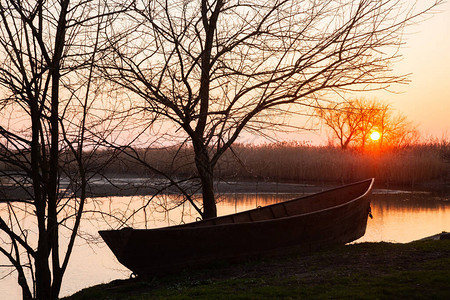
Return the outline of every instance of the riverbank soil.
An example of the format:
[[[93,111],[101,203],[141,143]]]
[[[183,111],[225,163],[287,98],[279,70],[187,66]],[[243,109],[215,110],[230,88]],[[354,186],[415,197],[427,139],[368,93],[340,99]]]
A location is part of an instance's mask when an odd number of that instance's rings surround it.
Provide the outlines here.
[[[281,299],[316,298],[401,299],[450,299],[450,240],[425,240],[404,244],[382,243],[365,243],[348,245],[309,254],[293,253],[287,256],[278,256],[261,259],[257,259],[234,265],[217,265],[207,269],[187,271],[174,275],[144,280],[140,279],[120,280],[83,290],[66,299]]]

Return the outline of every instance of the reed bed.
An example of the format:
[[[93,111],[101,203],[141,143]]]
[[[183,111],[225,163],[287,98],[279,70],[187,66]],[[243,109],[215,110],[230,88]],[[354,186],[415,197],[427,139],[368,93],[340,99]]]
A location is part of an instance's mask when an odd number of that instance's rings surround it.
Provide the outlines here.
[[[380,150],[361,151],[354,149],[343,151],[339,148],[330,146],[312,146],[291,142],[285,142],[273,144],[253,145],[237,144],[221,158],[215,171],[215,177],[224,180],[250,180],[288,182],[337,183],[347,183],[375,176],[378,185],[391,186],[408,186],[412,187],[431,182],[448,184],[450,173],[450,143],[446,141],[440,142],[424,143],[402,148],[395,148]],[[196,174],[192,147],[186,146],[181,148],[173,147],[153,149],[141,149],[137,152],[142,159],[165,173],[179,177],[191,176]],[[143,165],[123,155],[119,155],[115,163],[108,164],[107,171],[118,173],[144,174],[151,176],[156,174]]]
[[[413,187],[418,184],[433,182],[448,182],[450,164],[449,157],[449,146],[423,144],[401,149],[389,149],[382,151],[368,151],[364,152],[355,150],[342,151],[341,149],[333,147],[320,147],[304,146],[293,143],[281,143],[272,145],[252,146],[240,146],[235,152],[240,159],[240,164],[226,163],[227,168],[220,168],[221,174],[224,178],[232,177],[252,178],[277,181],[300,182],[337,182],[346,183],[371,177],[375,177],[378,183],[386,186],[399,185],[407,185]],[[228,156],[222,161],[233,159]]]
[[[344,151],[334,146],[312,146],[291,142],[257,145],[235,144],[232,149],[224,154],[215,169],[215,177],[221,180],[246,180],[269,181],[298,183],[302,182],[313,183],[347,183],[375,176],[378,186],[414,186],[432,183],[448,185],[450,181],[450,143],[446,141],[419,144],[409,147],[380,150],[360,151],[352,149]],[[90,155],[87,164],[91,170],[100,170],[106,174],[129,176],[151,177],[160,175],[146,165],[149,165],[166,174],[180,178],[188,177],[196,175],[193,150],[188,146],[180,147],[139,149],[131,152],[120,152],[107,150],[99,151]],[[137,155],[141,161],[131,158]],[[4,165],[0,171],[7,169]]]

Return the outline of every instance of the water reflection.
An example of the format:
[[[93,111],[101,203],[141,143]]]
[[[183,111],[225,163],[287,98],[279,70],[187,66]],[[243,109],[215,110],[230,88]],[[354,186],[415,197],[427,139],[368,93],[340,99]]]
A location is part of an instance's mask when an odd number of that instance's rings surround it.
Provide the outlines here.
[[[104,243],[98,239],[97,231],[101,229],[117,228],[125,224],[138,228],[153,228],[179,224],[183,222],[195,221],[198,216],[193,208],[187,204],[181,205],[179,197],[166,195],[153,199],[146,197],[117,197],[93,199],[89,201],[89,211],[99,211],[110,212],[110,216],[87,213],[79,231],[87,239],[78,239],[77,243],[66,273],[61,292],[61,296],[69,295],[83,288],[100,283],[105,283],[115,279],[128,278],[131,272],[117,262],[114,256]],[[375,241],[407,242],[435,234],[444,231],[450,231],[450,202],[448,198],[440,198],[425,194],[376,194],[372,195],[372,211],[374,218],[369,220],[365,236],[355,242]],[[220,215],[230,214],[287,200],[299,196],[291,194],[224,194],[219,197],[218,210]],[[16,275],[0,279],[0,291],[2,291],[2,299],[19,299],[20,291],[17,284]],[[0,278],[7,274],[9,270],[2,268],[0,272]],[[0,265],[5,263],[4,258],[0,256]],[[177,209],[169,211],[167,209],[177,206]]]
[[[435,197],[428,194],[408,194],[388,195],[376,194],[372,196],[372,211],[375,218],[368,221],[366,233],[358,242],[372,241],[376,242],[380,241],[395,242],[408,242],[445,231],[450,231],[450,202],[448,198],[439,197]]]
[[[448,198],[444,197],[438,197],[425,193],[414,194],[410,193],[388,194],[380,194],[374,193],[371,198],[372,213],[374,218],[368,220],[367,228],[365,236],[355,242],[377,242],[382,241],[403,243],[412,241],[444,231],[450,231],[450,202]],[[287,200],[297,196],[298,195],[269,195],[231,195],[225,198],[221,204],[222,209],[228,213],[232,213],[253,208],[257,206],[262,206]]]

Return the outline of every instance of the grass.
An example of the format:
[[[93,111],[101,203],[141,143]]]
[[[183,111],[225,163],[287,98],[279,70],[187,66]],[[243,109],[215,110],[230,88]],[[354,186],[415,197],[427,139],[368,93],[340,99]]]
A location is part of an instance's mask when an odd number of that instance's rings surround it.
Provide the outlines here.
[[[327,146],[312,146],[295,143],[281,143],[258,145],[251,145],[235,144],[232,151],[227,151],[220,160],[215,170],[216,179],[235,180],[247,180],[293,182],[335,183],[344,184],[371,177],[377,178],[377,184],[387,187],[394,186],[405,186],[413,188],[431,182],[443,185],[448,184],[450,176],[450,142],[444,141],[415,145],[402,148],[394,148],[381,151],[360,151],[353,149],[345,151],[335,147]],[[175,147],[139,149],[136,153],[145,161],[165,173],[179,178],[192,176],[197,173],[194,163],[193,149],[187,145],[181,148]],[[107,161],[106,167],[103,171],[107,174],[129,174],[143,176],[152,176],[152,172],[144,165],[121,154],[112,161],[108,161],[113,154],[109,151],[98,151],[91,163],[91,168],[96,169],[95,164],[103,164]]]
[[[377,183],[385,186],[398,185],[413,187],[422,183],[432,181],[448,181],[449,174],[450,144],[446,142],[431,144],[423,144],[400,149],[392,149],[381,152],[363,152],[354,150],[344,151],[334,147],[325,147],[309,146],[293,143],[282,143],[261,145],[260,146],[235,144],[232,154],[229,150],[220,160],[216,170],[216,178],[231,179],[235,178],[242,179],[299,182],[331,182],[343,184],[371,177],[377,178]],[[150,149],[145,156],[148,161],[157,161],[159,167],[166,172],[183,176],[184,174],[191,175],[196,173],[193,157],[192,150],[188,147],[178,153],[176,159],[172,160],[175,149]],[[139,171],[139,165],[131,169]]]
[[[293,254],[288,256],[259,259],[235,265],[216,266],[210,269],[186,271],[180,274],[147,280],[136,279],[116,281],[82,290],[67,299],[297,299],[301,298],[308,299],[352,298],[363,299],[450,299],[450,240],[441,241],[421,241],[404,244],[378,243],[365,243],[344,246],[307,255]]]
[[[394,148],[381,151],[359,151],[352,149],[345,151],[335,147],[327,146],[312,146],[295,143],[281,143],[258,145],[251,145],[235,144],[232,151],[227,151],[219,161],[214,172],[216,179],[233,180],[248,180],[290,182],[336,183],[343,184],[367,178],[373,177],[377,178],[377,184],[385,187],[400,186],[414,188],[418,186],[431,183],[446,186],[450,180],[450,142],[443,140],[427,143],[414,145],[402,148]],[[178,178],[190,177],[197,173],[194,163],[194,157],[192,147],[186,146],[180,148],[174,147],[139,149],[135,152],[146,163],[165,173]],[[109,150],[100,150],[92,156],[89,167],[95,170],[101,165],[105,166],[102,171],[106,174],[149,176],[153,174],[145,165],[127,157],[124,153],[119,154]],[[6,170],[5,166],[0,166],[0,170]]]
[[[343,184],[371,177],[377,178],[377,183],[387,186],[394,185],[414,186],[428,181],[439,180],[447,180],[449,172],[450,145],[419,145],[407,148],[386,150],[382,152],[363,152],[354,150],[346,151],[331,147],[319,147],[303,146],[290,143],[271,144],[254,147],[244,147],[235,151],[244,163],[245,169],[241,167],[240,174],[235,171],[237,177],[248,177],[265,178],[277,181],[316,182],[338,182]],[[239,170],[239,165],[223,169],[224,177],[234,175],[226,170]]]

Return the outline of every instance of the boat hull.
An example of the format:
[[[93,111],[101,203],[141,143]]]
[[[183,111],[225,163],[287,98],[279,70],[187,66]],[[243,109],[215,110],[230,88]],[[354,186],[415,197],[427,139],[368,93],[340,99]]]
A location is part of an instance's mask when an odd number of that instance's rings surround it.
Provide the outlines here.
[[[219,261],[231,261],[292,249],[303,251],[309,251],[333,245],[345,244],[364,236],[370,206],[369,195],[374,180],[368,180],[354,184],[310,196],[292,200],[285,203],[277,204],[243,213],[179,226],[154,229],[132,229],[100,231],[100,234],[121,263],[138,275],[150,276],[172,272],[182,269],[202,266]],[[346,195],[349,199],[340,199]],[[303,213],[295,213],[296,210]]]

